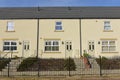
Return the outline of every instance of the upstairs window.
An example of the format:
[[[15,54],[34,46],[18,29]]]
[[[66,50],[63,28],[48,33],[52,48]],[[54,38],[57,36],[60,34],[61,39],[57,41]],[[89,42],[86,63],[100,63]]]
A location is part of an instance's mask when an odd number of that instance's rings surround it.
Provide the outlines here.
[[[63,22],[60,21],[56,22],[55,26],[55,30],[59,30],[57,31],[62,30],[62,23]]]
[[[110,21],[105,21],[104,24],[104,30],[107,31],[111,30],[111,28]]]
[[[14,31],[14,22],[10,21],[8,21],[7,24],[7,31]]]

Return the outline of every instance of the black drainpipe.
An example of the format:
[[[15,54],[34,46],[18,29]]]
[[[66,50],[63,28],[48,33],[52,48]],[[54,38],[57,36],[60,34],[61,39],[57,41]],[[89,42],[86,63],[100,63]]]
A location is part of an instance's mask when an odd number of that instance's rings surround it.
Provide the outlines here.
[[[79,26],[80,38],[80,58],[82,55],[82,36],[81,23],[81,19],[79,19]]]
[[[37,50],[36,55],[37,53],[36,58],[38,58],[39,50],[39,19],[37,19]]]

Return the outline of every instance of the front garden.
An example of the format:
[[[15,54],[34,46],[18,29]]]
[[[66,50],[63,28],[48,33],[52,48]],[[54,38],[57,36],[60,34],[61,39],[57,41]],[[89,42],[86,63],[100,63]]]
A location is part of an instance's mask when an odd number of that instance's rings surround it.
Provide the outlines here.
[[[10,59],[4,58],[0,58],[0,71],[2,71],[3,67],[4,69],[6,65],[7,67],[7,65],[10,61]]]
[[[98,58],[96,60],[99,65],[99,66],[101,65],[101,69],[120,69],[120,57],[114,57],[114,58],[105,58],[105,57],[102,57],[100,61],[100,58]],[[101,62],[100,62],[101,61]]]
[[[19,66],[17,70],[20,71],[39,71],[37,70],[44,71],[60,71],[75,70],[76,68],[76,66],[73,59],[69,58],[70,59],[43,59],[31,58],[27,58],[23,60],[23,61]]]

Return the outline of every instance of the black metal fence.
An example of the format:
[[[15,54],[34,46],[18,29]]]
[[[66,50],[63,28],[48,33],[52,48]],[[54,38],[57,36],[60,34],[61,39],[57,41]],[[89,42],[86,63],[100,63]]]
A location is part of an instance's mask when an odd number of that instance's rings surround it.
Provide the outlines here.
[[[44,76],[67,76],[82,75],[92,75],[90,76],[96,75],[100,76],[107,75],[120,75],[120,58],[116,58],[108,59],[104,57],[94,58],[89,58],[81,57],[83,58],[71,59],[73,58],[63,59],[48,59],[32,58],[28,58],[24,59],[22,58],[10,59],[6,59],[4,58],[0,59],[0,76],[9,76],[7,77],[14,76],[39,76],[37,77]]]

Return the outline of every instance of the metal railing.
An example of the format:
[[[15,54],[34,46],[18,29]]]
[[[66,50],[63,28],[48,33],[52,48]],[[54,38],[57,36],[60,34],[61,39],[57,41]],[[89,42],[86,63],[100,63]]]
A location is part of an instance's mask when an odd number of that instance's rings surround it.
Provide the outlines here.
[[[48,59],[32,58],[27,58],[23,60],[19,59],[20,58],[16,59],[9,59],[9,62],[5,62],[5,60],[4,63],[6,63],[4,67],[5,68],[0,69],[0,76],[9,76],[7,77],[14,76],[39,76],[37,77],[44,76],[67,76],[82,75],[80,76],[87,75],[92,75],[90,76],[96,75],[100,76],[107,75],[120,75],[120,64],[119,59],[120,61],[119,57],[118,59],[109,59],[111,60],[102,57],[100,56],[99,58],[95,59],[91,58],[85,59],[84,57],[82,58],[77,59],[73,59],[69,57],[68,59]],[[0,66],[3,65],[1,62],[3,62],[3,61],[1,61],[5,59],[0,59],[0,65]],[[115,63],[111,65],[110,64],[110,63]]]

